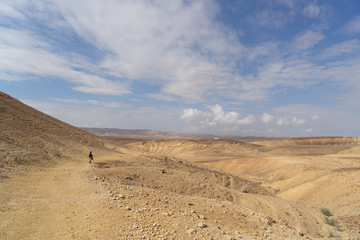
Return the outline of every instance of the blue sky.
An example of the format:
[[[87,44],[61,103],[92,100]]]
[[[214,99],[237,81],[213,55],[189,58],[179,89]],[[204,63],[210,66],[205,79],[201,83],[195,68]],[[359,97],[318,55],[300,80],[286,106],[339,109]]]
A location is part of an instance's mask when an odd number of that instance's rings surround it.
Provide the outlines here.
[[[59,119],[78,127],[106,127],[220,134],[284,137],[319,136],[360,136],[360,0],[339,1],[301,0],[230,0],[226,1],[134,0],[76,0],[28,1],[24,0],[0,1],[0,90],[11,95],[29,105]]]

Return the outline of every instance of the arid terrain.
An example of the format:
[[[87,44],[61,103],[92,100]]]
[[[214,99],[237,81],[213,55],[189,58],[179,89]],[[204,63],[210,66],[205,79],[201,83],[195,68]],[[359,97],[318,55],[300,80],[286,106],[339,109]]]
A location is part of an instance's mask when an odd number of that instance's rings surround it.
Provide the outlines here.
[[[0,91],[0,239],[210,239],[360,239],[360,139],[339,137],[329,138],[267,139],[244,142],[225,140],[183,140],[179,139],[153,140],[105,139],[64,123],[27,106]],[[94,152],[94,161],[89,165],[87,156],[89,151]]]

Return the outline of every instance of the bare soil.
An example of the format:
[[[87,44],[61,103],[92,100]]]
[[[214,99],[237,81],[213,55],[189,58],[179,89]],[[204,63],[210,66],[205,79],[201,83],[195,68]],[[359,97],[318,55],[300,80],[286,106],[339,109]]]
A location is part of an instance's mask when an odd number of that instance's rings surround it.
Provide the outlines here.
[[[0,239],[331,239],[359,239],[359,186],[360,150],[357,139],[347,139],[344,144],[338,139],[319,144],[294,140],[266,142],[262,141],[256,142],[172,140],[160,141],[112,141],[95,136],[43,114],[0,92]],[[320,207],[328,208],[333,215],[326,218],[320,211]],[[89,165],[87,157],[89,150],[93,151],[95,160]]]
[[[257,239],[302,239],[302,235],[311,238],[321,238],[332,228],[322,223],[322,218],[316,209],[311,209],[270,196],[265,191],[265,195],[239,191],[242,187],[223,182],[229,175],[208,170],[204,174],[200,168],[187,166],[178,173],[172,168],[164,168],[164,164],[160,161],[149,171],[148,166],[127,156],[113,156],[100,162],[96,161],[88,165],[87,160],[62,163],[50,168],[25,169],[19,174],[3,180],[0,185],[1,212],[0,231],[1,239]],[[190,186],[183,181],[193,173],[188,182],[198,180],[197,184]],[[207,183],[203,183],[203,178],[199,178],[198,174],[210,177]],[[176,174],[179,181],[169,181],[168,177]],[[158,175],[156,183],[152,182],[151,174]],[[119,159],[114,161],[109,159]]]

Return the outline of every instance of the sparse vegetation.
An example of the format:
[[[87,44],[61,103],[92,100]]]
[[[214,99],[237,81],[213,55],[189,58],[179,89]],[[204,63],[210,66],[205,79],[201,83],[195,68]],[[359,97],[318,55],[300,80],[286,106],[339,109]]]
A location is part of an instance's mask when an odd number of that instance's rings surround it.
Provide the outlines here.
[[[321,208],[320,209],[320,210],[324,215],[328,217],[332,216],[332,214],[329,209],[323,207]]]
[[[339,236],[334,234],[331,232],[329,234],[329,238],[341,238]]]
[[[55,156],[60,157],[62,156],[61,152],[57,150],[56,152],[55,150]]]
[[[326,223],[331,226],[338,226],[338,221],[335,219],[330,219],[327,217],[326,216],[325,221]]]
[[[336,227],[337,230],[340,231],[341,231],[341,228],[340,228],[338,220],[337,220],[333,218],[328,218],[332,216],[333,216],[329,209],[323,207],[319,209],[321,210],[320,211],[326,216],[325,219],[325,223],[331,226]]]
[[[274,194],[276,194],[280,192],[280,189],[276,188],[278,189],[274,189]]]
[[[325,220],[326,224],[327,224],[336,228],[337,231],[342,231],[342,230],[340,226],[338,220],[335,219],[331,219],[327,217],[325,217]]]

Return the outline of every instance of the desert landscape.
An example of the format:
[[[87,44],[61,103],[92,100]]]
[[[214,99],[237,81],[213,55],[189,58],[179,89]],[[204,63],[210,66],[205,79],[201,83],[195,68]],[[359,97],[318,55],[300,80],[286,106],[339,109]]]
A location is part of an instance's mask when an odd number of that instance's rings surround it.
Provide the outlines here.
[[[0,93],[0,239],[228,239],[360,239],[360,138],[335,137],[265,139],[249,139],[245,141],[218,139],[130,139],[114,134],[106,138],[69,125],[32,108],[4,93]],[[94,153],[94,161],[89,165],[87,157],[90,150]]]

